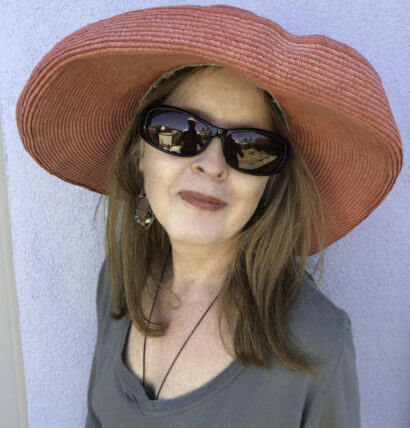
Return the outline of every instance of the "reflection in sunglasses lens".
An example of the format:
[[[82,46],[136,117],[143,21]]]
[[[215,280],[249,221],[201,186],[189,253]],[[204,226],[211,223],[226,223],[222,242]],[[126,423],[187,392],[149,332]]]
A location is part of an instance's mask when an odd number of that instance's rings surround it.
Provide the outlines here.
[[[149,123],[148,130],[149,136],[153,143],[166,150],[189,156],[195,155],[203,147],[207,140],[210,132],[206,125],[200,122],[193,117],[181,112],[159,112],[152,115]]]
[[[198,118],[187,113],[167,110],[151,112],[147,125],[148,136],[151,142],[163,150],[186,156],[194,156],[203,148],[207,141],[211,131],[206,124]],[[261,132],[242,130],[244,131],[232,131],[225,136],[224,152],[227,160],[230,165],[237,168],[259,174],[268,174],[277,169],[286,153],[285,143],[281,140],[275,139],[269,134],[265,135]]]
[[[276,168],[280,164],[281,160],[284,155],[284,148],[282,143],[276,142],[268,136],[252,131],[235,131],[229,136],[231,144],[226,145],[227,156],[233,165],[245,170],[252,170],[259,173],[269,172]]]

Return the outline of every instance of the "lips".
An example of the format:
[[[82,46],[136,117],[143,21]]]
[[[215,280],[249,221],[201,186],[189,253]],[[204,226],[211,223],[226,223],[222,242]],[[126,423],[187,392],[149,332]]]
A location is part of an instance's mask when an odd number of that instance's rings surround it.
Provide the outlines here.
[[[179,194],[182,199],[194,206],[204,209],[212,211],[218,210],[224,207],[226,204],[225,202],[215,197],[198,192],[192,191],[180,191]]]

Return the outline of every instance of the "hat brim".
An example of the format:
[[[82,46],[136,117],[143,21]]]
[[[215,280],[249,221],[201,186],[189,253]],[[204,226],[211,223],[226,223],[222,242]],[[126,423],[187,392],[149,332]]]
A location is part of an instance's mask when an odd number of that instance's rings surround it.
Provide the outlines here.
[[[402,166],[402,153],[400,137],[381,82],[375,70],[361,55],[348,46],[323,36],[296,36],[287,32],[275,23],[239,8],[223,6],[176,6],[153,8],[133,11],[91,24],[64,38],[37,65],[18,100],[17,109],[17,124],[23,144],[32,157],[46,170],[64,180],[99,193],[105,193],[109,167],[117,141],[148,88],[163,74],[188,64],[214,63],[229,68],[275,96],[285,113],[291,134],[315,179],[324,203],[326,226],[325,247],[341,238],[363,220],[381,203],[393,186]],[[313,236],[312,254],[317,251],[317,237]]]

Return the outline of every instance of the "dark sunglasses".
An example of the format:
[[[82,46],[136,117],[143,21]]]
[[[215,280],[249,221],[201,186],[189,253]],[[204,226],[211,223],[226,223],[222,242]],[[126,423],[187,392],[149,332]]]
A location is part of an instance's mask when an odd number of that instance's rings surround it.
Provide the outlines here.
[[[289,148],[288,142],[281,137],[272,132],[260,129],[252,128],[226,129],[214,126],[198,116],[182,109],[166,105],[148,107],[142,114],[142,137],[152,146],[173,156],[188,157],[196,156],[207,148],[214,136],[221,137],[224,156],[228,164],[234,169],[247,174],[264,176],[278,173],[285,163]]]

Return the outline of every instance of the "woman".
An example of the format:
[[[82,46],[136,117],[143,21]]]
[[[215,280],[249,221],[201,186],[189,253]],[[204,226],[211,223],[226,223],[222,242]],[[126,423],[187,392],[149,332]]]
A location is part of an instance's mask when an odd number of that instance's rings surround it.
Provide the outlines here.
[[[343,236],[378,206],[393,185],[401,166],[401,148],[397,130],[378,76],[364,58],[350,48],[325,37],[309,36],[304,39],[289,34],[272,22],[241,9],[224,6],[183,6],[138,10],[85,27],[57,44],[38,66],[18,101],[18,124],[24,145],[42,166],[63,179],[109,195],[106,241],[107,258],[101,269],[97,294],[98,335],[89,385],[87,427],[169,426],[173,427],[220,426],[245,427],[360,427],[359,397],[350,317],[317,291],[304,271],[307,258]]]

